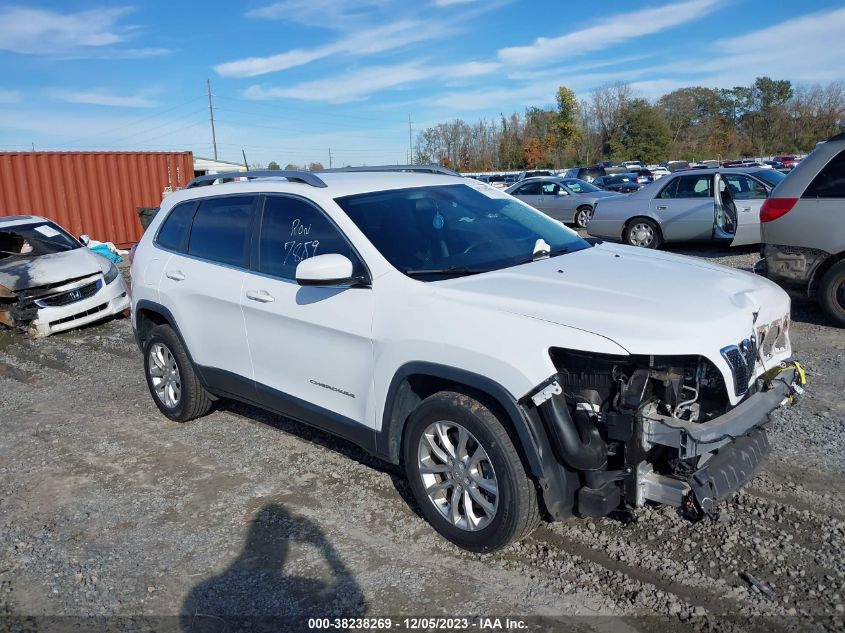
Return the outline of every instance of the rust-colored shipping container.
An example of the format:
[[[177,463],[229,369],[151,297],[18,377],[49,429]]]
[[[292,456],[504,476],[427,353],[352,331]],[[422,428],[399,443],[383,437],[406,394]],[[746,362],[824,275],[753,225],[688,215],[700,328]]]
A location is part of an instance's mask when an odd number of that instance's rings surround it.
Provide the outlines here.
[[[125,247],[139,240],[143,230],[135,208],[160,206],[164,191],[182,189],[193,177],[193,156],[191,152],[0,152],[0,216],[27,214],[44,216],[58,223],[75,235],[88,234],[91,238]]]

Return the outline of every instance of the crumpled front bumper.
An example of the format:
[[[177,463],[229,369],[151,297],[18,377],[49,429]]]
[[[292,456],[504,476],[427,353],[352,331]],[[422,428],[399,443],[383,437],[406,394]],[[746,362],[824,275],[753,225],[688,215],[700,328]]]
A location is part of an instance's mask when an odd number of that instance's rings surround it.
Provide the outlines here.
[[[793,401],[802,391],[806,380],[804,371],[799,363],[793,361],[774,368],[759,379],[758,391],[724,415],[707,422],[697,424],[654,416],[644,421],[643,445],[647,446],[660,445],[677,448],[682,459],[707,455],[707,460],[699,460],[699,468],[685,477],[664,475],[654,472],[650,464],[643,462],[637,471],[637,506],[649,500],[674,506],[691,515],[710,515],[718,502],[724,500],[751,480],[770,452],[767,435],[763,427],[772,411]]]
[[[643,420],[643,444],[649,448],[655,444],[678,448],[680,458],[684,459],[710,453],[766,422],[770,413],[793,398],[802,391],[805,380],[803,370],[799,364],[792,362],[776,367],[774,373],[767,374],[758,380],[758,391],[723,415],[703,423],[690,422],[659,415],[653,415]]]
[[[87,299],[59,307],[39,307],[37,317],[29,324],[28,329],[34,336],[41,337],[76,328],[116,315],[129,308],[130,304],[129,292],[121,274],[115,280],[99,289],[95,295]]]

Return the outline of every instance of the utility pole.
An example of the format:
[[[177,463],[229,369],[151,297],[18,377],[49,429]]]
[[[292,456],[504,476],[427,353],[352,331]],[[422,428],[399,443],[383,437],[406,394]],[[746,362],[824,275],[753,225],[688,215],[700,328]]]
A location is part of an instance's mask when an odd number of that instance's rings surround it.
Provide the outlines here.
[[[413,148],[412,137],[412,124],[410,112],[408,116],[409,132],[409,164],[414,164]]]
[[[242,153],[244,161],[244,165],[247,171],[249,171],[249,167],[245,153],[245,151],[242,147]]]
[[[332,154],[331,149],[330,147],[328,151],[329,157],[329,167],[331,170],[332,166]]]
[[[215,130],[213,109],[211,89],[210,84],[210,80],[207,80],[207,87],[210,116],[212,138],[213,148],[213,155],[215,160],[219,159],[218,158],[217,147]]]

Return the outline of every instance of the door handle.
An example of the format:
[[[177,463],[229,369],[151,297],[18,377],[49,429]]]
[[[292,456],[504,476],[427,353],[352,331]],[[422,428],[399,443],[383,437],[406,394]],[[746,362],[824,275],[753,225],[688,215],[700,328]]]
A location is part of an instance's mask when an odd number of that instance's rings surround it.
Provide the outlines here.
[[[750,207],[743,207],[742,206],[741,211],[746,212],[751,212],[752,210],[752,208]]]
[[[172,270],[165,273],[167,278],[178,282],[183,280],[186,278],[183,272],[179,270]]]
[[[264,290],[260,290],[258,291],[247,291],[246,296],[248,299],[262,303],[270,303],[274,301],[274,297]]]
[[[666,210],[669,208],[666,206],[657,206],[657,210]]]

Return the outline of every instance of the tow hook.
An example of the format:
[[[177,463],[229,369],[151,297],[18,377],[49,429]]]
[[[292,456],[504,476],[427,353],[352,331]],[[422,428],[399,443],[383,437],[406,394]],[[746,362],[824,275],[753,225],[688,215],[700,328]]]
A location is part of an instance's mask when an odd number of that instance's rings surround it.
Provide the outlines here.
[[[776,381],[787,383],[781,376],[782,373],[789,370],[793,370],[793,378],[788,386],[790,392],[781,403],[781,407],[794,404],[796,397],[803,394],[806,383],[806,370],[799,362],[794,360],[789,362],[783,362],[778,365],[767,372],[763,376],[770,388],[772,383]]]
[[[683,497],[681,504],[678,509],[678,515],[694,524],[706,517],[712,520],[718,520],[719,516],[719,512],[713,509],[713,500],[708,498],[703,500],[703,502],[699,502],[694,493],[690,492]]]

